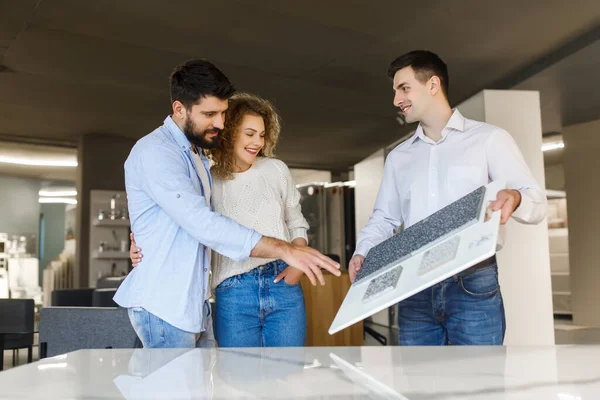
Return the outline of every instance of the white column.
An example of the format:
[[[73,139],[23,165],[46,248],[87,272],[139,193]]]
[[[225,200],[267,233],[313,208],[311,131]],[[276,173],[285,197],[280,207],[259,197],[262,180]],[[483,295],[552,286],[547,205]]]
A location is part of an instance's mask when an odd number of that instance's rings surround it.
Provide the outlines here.
[[[520,224],[511,219],[506,227],[506,245],[498,254],[500,280],[506,311],[507,329],[505,345],[554,345],[554,332],[548,235],[547,221],[534,226]],[[543,162],[541,117],[539,91],[512,91],[484,90],[457,107],[465,117],[482,121],[498,126],[508,131],[516,141],[534,177],[545,191],[544,166]]]

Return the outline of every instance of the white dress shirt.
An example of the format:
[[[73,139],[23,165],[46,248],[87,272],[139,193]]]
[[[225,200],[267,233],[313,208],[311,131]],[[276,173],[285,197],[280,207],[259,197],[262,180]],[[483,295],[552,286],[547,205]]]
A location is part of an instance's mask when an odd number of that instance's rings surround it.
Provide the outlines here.
[[[403,224],[407,228],[481,186],[495,180],[505,180],[509,189],[517,189],[521,194],[521,203],[511,217],[522,223],[536,224],[542,221],[546,214],[546,196],[534,179],[516,143],[509,133],[498,127],[463,117],[459,110],[455,110],[442,132],[442,139],[436,143],[425,135],[420,124],[412,137],[395,148],[387,157],[382,181],[371,218],[359,234],[355,253],[365,256],[371,248],[392,236],[395,230]],[[499,247],[503,244],[500,238]]]

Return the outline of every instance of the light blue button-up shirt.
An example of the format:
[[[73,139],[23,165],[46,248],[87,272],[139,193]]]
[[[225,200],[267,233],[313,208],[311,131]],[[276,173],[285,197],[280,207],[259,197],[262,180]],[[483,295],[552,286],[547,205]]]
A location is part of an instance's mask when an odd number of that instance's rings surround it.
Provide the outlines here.
[[[138,246],[143,249],[144,259],[126,278],[113,299],[122,307],[141,307],[179,329],[191,332],[201,332],[203,328],[203,306],[208,291],[209,261],[208,247],[234,260],[245,260],[262,236],[211,210],[204,197],[204,192],[192,155],[191,144],[169,115],[163,125],[137,142],[125,163],[125,179],[129,212],[133,232]],[[208,160],[202,156],[205,169],[209,168]]]

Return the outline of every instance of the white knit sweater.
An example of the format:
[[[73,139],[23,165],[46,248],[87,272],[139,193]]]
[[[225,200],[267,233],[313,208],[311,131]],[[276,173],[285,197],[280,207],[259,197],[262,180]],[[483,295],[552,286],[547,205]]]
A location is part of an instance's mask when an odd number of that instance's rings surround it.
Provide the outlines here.
[[[286,164],[279,160],[271,158],[258,158],[249,170],[241,173],[235,173],[233,180],[224,180],[214,179],[212,199],[215,211],[234,220],[242,225],[252,229],[265,236],[269,236],[290,242],[297,238],[307,239],[308,224],[301,212],[300,195],[294,184],[291,174]],[[274,261],[273,259],[256,258],[252,257],[243,261],[237,262],[213,251],[211,264],[212,270],[212,285],[213,289],[226,279],[230,277],[248,272],[261,265]]]

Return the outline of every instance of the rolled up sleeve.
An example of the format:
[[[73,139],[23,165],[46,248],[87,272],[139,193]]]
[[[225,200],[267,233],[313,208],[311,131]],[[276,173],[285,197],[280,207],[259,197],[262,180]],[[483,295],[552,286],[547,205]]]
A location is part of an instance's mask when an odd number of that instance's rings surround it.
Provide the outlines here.
[[[486,149],[489,168],[489,175],[492,180],[504,180],[507,184],[507,188],[517,190],[521,193],[521,203],[511,216],[519,222],[526,224],[538,224],[546,217],[547,203],[547,198],[534,178],[521,152],[512,136],[504,130],[498,129],[490,138]]]

